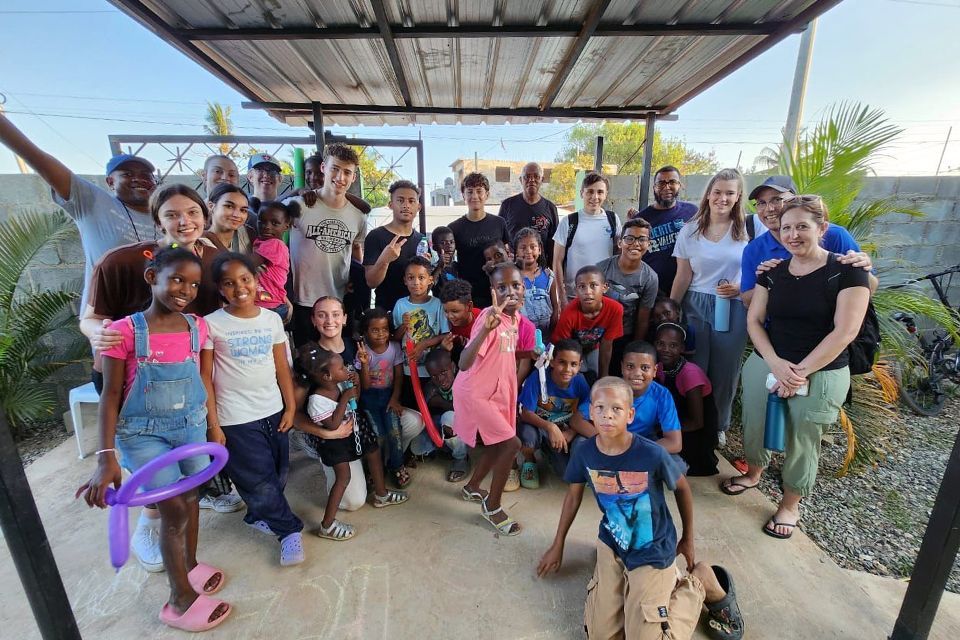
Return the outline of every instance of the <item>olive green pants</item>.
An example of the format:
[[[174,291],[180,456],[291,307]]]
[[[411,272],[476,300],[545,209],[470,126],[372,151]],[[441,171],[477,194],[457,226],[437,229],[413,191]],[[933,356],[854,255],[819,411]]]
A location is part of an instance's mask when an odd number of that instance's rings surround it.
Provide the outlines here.
[[[782,472],[784,488],[804,497],[812,492],[817,474],[822,434],[837,421],[842,403],[845,399],[850,383],[849,369],[845,367],[837,370],[819,371],[808,376],[809,396],[793,396],[787,400],[784,461]],[[767,396],[765,383],[770,370],[765,361],[755,352],[749,356],[742,370],[742,408],[743,438],[746,461],[752,466],[765,467],[769,464],[772,452],[764,448],[764,431]]]

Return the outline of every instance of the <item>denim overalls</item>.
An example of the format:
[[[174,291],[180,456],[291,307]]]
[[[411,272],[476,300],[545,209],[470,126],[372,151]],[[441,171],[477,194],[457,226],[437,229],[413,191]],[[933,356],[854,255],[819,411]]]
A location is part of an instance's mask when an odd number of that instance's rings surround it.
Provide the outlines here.
[[[206,442],[206,391],[199,372],[199,334],[194,316],[183,314],[189,326],[191,357],[186,361],[175,363],[150,362],[149,333],[144,315],[138,312],[130,316],[134,328],[136,367],[135,377],[118,416],[115,441],[124,467],[134,472],[151,460],[175,448],[186,444]],[[166,467],[157,472],[142,488],[147,490],[172,484],[182,477],[195,474],[208,466],[209,457],[197,456]]]

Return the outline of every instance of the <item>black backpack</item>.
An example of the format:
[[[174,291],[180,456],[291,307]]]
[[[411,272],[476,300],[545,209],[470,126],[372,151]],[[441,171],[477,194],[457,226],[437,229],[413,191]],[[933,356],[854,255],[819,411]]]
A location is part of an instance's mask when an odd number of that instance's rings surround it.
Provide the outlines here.
[[[878,356],[881,342],[880,326],[876,312],[871,300],[868,305],[861,329],[856,337],[847,347],[847,352],[849,360],[848,364],[851,375],[862,375],[870,372]],[[835,254],[830,254],[827,265],[828,290],[835,301],[839,293],[839,285],[840,265]]]
[[[579,211],[575,211],[568,216],[568,231],[565,246],[567,251],[572,246],[574,238],[579,222]],[[611,230],[610,232],[613,246],[613,255],[618,254],[617,235],[617,215],[614,211],[608,210],[604,210]],[[565,253],[563,263],[564,270],[566,269],[567,253]]]
[[[756,236],[755,222],[756,214],[748,214],[745,219],[746,230],[748,237],[748,242],[753,240]]]

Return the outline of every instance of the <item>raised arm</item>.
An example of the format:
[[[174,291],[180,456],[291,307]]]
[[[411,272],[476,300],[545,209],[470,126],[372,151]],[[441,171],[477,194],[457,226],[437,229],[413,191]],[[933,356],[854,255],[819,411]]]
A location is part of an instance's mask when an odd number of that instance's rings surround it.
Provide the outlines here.
[[[58,160],[38,147],[10,122],[6,116],[0,114],[0,141],[12,151],[19,156],[64,200],[70,200],[73,172]]]

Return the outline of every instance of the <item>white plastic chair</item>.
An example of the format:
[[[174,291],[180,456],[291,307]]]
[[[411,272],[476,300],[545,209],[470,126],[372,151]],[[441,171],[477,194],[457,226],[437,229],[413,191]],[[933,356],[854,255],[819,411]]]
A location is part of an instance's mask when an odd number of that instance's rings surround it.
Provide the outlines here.
[[[93,382],[90,382],[81,386],[71,389],[69,393],[69,398],[70,412],[79,453],[79,458],[82,459],[87,455],[84,450],[83,429],[83,422],[82,418],[81,405],[85,403],[92,404],[99,404],[99,396],[95,389]]]

